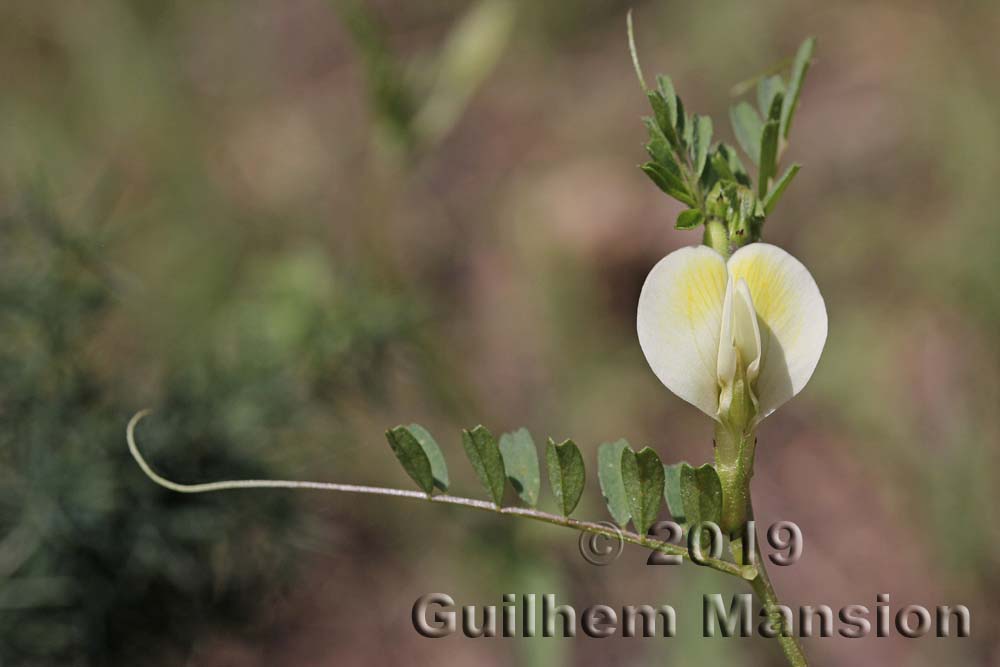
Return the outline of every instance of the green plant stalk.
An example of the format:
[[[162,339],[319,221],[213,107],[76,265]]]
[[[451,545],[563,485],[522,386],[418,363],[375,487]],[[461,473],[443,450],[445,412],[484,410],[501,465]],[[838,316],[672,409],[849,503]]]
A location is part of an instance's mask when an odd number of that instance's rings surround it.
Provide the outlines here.
[[[735,534],[742,530],[749,518],[750,496],[749,486],[753,473],[753,465],[756,437],[754,432],[745,433],[733,430],[722,423],[717,423],[715,431],[715,465],[722,487],[723,497],[722,520],[720,526],[725,533]]]
[[[763,556],[759,547],[759,540],[754,539],[754,561],[752,565],[743,563],[743,536],[748,521],[754,517],[750,490],[756,441],[754,430],[747,432],[735,431],[719,422],[716,427],[715,447],[716,469],[720,479],[723,493],[723,503],[721,528],[732,536],[730,550],[737,564],[745,568],[754,567],[757,575],[749,583],[765,609],[772,628],[782,627],[777,639],[791,667],[809,667],[800,643],[784,625],[777,608],[781,603],[769,578]]]
[[[784,626],[783,618],[777,608],[781,603],[769,578],[759,546],[759,540],[755,540],[755,556],[757,575],[750,583],[753,590],[760,600],[766,612],[772,628],[782,627],[776,637],[791,667],[808,667],[808,662],[801,645],[797,638],[792,634],[792,629]],[[751,517],[753,513],[752,504],[748,511]]]
[[[715,427],[714,442],[715,466],[721,483],[723,495],[723,505],[720,528],[731,535],[741,532],[749,517],[750,499],[749,484],[752,476],[756,440],[754,420],[758,409],[752,390],[752,380],[748,379],[739,350],[734,350],[736,367],[734,377],[721,388],[720,401],[720,415]]]

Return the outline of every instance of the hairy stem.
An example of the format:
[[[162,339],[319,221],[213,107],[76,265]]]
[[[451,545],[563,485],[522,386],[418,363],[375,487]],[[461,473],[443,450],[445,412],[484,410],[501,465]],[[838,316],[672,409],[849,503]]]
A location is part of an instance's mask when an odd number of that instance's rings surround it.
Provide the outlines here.
[[[720,480],[723,496],[721,527],[727,533],[734,534],[741,530],[751,516],[750,483],[753,473],[753,465],[756,437],[752,431],[746,434],[741,427],[734,430],[718,422],[715,433],[715,467]]]
[[[793,634],[792,629],[784,626],[783,618],[777,608],[781,603],[769,578],[759,546],[759,541],[755,541],[757,545],[755,551],[756,559],[757,575],[750,583],[753,590],[760,599],[767,613],[770,622],[771,628],[777,631],[777,639],[791,667],[808,667],[808,662],[801,645],[797,638]],[[752,517],[752,507],[750,511]]]

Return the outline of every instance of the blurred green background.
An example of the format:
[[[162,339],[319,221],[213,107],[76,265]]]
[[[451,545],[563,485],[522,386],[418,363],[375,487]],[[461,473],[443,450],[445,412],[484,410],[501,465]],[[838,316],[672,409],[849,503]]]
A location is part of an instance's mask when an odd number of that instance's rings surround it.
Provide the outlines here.
[[[874,605],[877,592],[891,593],[893,604],[966,604],[973,612],[971,639],[812,639],[805,646],[817,665],[1000,665],[998,433],[1000,301],[996,255],[1000,234],[994,199],[1000,165],[999,6],[985,2],[716,3],[498,0],[414,2],[20,1],[0,11],[0,665],[297,665],[344,664],[527,665],[780,664],[773,640],[700,638],[701,594],[737,590],[723,576],[690,566],[647,568],[638,549],[603,569],[584,562],[571,531],[405,500],[275,490],[180,497],[143,478],[124,448],[124,425],[136,409],[153,406],[138,438],[156,469],[179,481],[272,476],[410,487],[381,436],[385,427],[417,420],[432,429],[450,459],[455,493],[480,493],[459,446],[458,428],[483,422],[497,433],[526,425],[537,437],[574,437],[593,468],[599,442],[623,437],[655,447],[665,461],[710,459],[711,431],[703,416],[659,385],[640,352],[633,326],[639,287],[655,260],[699,236],[671,229],[679,209],[638,171],[646,103],[632,74],[625,43],[625,12],[633,6],[645,73],[669,72],[688,108],[715,116],[717,135],[733,142],[726,118],[731,84],[769,69],[811,33],[819,42],[786,157],[805,166],[763,232],[809,266],[827,301],[831,327],[825,354],[808,389],[762,426],[754,486],[759,521],[795,520],[806,535],[803,560],[772,575],[787,604]],[[670,640],[427,640],[412,630],[409,609],[418,595],[446,591],[462,604],[499,604],[503,592],[550,592],[576,607],[670,602],[678,609],[680,636]],[[605,518],[596,479],[590,479],[578,517]]]

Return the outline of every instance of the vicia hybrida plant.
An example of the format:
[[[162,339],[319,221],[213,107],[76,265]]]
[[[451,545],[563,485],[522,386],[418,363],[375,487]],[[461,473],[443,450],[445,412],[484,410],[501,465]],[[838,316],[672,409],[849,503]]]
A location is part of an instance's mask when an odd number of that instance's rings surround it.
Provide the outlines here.
[[[558,514],[537,510],[541,481],[538,451],[530,433],[524,428],[495,438],[483,425],[462,432],[462,446],[489,500],[446,495],[450,484],[445,456],[433,436],[420,425],[398,426],[385,433],[392,451],[420,490],[281,480],[245,480],[180,485],[157,475],[139,453],[134,436],[135,426],[148,411],[139,412],[127,426],[127,445],[141,468],[155,482],[178,492],[191,493],[240,488],[308,488],[422,499],[533,519],[627,541],[678,558],[694,558],[687,549],[648,535],[665,501],[673,518],[695,536],[706,521],[716,524],[729,536],[732,559],[699,555],[697,563],[749,581],[762,603],[790,665],[807,665],[799,643],[785,629],[774,591],[753,540],[745,543],[752,507],[749,486],[753,470],[757,424],[803,389],[816,367],[827,335],[827,316],[821,293],[806,267],[786,251],[761,241],[763,224],[800,168],[793,164],[778,177],[778,170],[813,49],[813,39],[803,42],[785,79],[775,74],[757,80],[757,109],[744,100],[733,106],[730,116],[737,142],[756,167],[757,187],[734,148],[724,143],[712,143],[712,119],[687,113],[669,78],[660,76],[655,89],[647,89],[637,58],[629,16],[628,33],[634,68],[654,114],[646,120],[649,160],[641,168],[660,189],[689,207],[676,218],[678,229],[703,228],[702,245],[672,251],[652,268],[639,296],[637,322],[639,342],[651,369],[668,389],[706,414],[714,423],[715,462],[695,468],[685,463],[664,466],[656,452],[647,447],[636,453],[624,439],[598,447],[598,478],[609,512],[619,527],[570,518],[586,486],[584,458],[573,440],[547,442],[544,459]],[[508,484],[515,491],[523,506],[503,505]]]

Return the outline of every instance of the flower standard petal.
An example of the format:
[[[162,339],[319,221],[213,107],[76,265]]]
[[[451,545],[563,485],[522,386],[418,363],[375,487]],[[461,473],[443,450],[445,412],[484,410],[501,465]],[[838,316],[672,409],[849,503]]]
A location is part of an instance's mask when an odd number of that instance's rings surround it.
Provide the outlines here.
[[[652,370],[664,385],[682,399],[694,405],[713,418],[717,418],[719,387],[717,377],[717,369],[723,301],[726,289],[726,263],[720,255],[707,246],[681,248],[668,255],[654,266],[643,285],[638,304],[637,329],[641,347]]]
[[[756,395],[759,405],[758,422],[799,392],[809,380],[820,358],[827,334],[827,316],[824,301],[814,280],[806,268],[789,253],[771,244],[754,243],[743,247],[733,254],[728,261],[728,272],[735,280],[745,279],[757,316],[760,330],[761,350],[759,371],[756,383]]]

